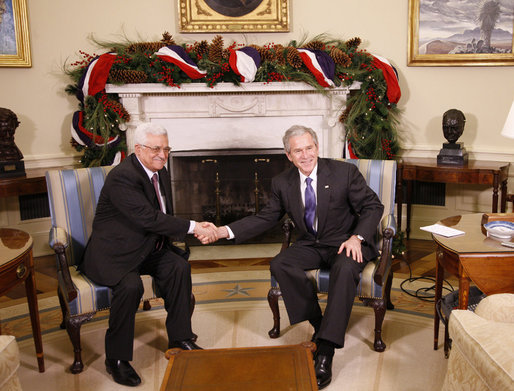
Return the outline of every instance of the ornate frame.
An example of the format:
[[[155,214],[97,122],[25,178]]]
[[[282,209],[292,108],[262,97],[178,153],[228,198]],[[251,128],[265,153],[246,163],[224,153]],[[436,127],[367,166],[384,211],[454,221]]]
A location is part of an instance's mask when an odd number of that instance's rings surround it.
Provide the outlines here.
[[[216,0],[178,0],[178,17],[179,31],[183,33],[228,32],[289,32],[289,0],[254,0],[252,10],[248,9],[245,14],[244,6],[239,10],[235,5],[232,9],[235,13],[240,15],[230,16],[228,11],[225,15],[214,10],[208,3],[218,5],[221,9],[222,5]]]
[[[27,12],[26,0],[6,0],[11,1],[12,7],[12,15],[14,27],[14,37],[16,44],[16,54],[6,54],[0,53],[0,67],[31,67],[31,60],[29,34]]]
[[[408,66],[510,66],[514,65],[514,35],[512,41],[513,46],[510,53],[477,53],[469,54],[465,53],[461,54],[420,54],[419,34],[420,26],[420,2],[423,0],[409,0],[409,21],[408,44]]]

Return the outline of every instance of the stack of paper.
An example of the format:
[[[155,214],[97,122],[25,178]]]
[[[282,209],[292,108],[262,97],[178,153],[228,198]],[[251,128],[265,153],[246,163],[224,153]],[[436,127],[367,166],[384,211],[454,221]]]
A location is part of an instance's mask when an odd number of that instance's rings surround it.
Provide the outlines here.
[[[426,231],[439,235],[447,237],[450,237],[457,236],[465,234],[465,232],[439,224],[435,224],[433,225],[422,227],[420,227],[420,229]]]

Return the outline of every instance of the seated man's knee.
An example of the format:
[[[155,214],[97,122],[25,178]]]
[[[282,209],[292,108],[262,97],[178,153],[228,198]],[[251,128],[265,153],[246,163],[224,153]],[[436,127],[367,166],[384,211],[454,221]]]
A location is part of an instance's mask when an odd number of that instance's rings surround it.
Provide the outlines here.
[[[141,298],[144,292],[144,287],[140,276],[136,273],[129,273],[123,278],[115,288],[118,295],[122,295],[126,298]]]

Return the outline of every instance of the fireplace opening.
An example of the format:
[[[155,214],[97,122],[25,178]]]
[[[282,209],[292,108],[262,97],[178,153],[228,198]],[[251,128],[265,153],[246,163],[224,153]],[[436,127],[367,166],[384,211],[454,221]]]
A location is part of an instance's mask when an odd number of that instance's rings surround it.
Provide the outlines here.
[[[188,151],[173,152],[170,158],[170,171],[172,187],[174,215],[188,219],[199,221],[210,221],[218,225],[225,225],[246,216],[254,214],[263,208],[269,200],[271,188],[271,178],[279,173],[292,166],[282,149],[249,149],[241,150],[226,150]],[[280,221],[274,228],[246,242],[248,243],[278,243],[284,239]],[[186,241],[190,245],[199,245],[198,241],[189,234]],[[232,242],[221,240],[215,244],[227,244]]]

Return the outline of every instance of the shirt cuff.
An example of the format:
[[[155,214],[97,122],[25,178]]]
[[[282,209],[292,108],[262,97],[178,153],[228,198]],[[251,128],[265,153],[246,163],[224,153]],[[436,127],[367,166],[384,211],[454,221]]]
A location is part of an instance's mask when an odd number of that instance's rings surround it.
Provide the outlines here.
[[[225,226],[228,232],[228,236],[229,235],[227,239],[229,240],[234,239],[235,236],[233,232],[229,227],[230,226]]]
[[[196,227],[196,222],[192,220],[190,222],[189,231],[188,229],[188,234],[192,234],[194,233],[195,225]]]

